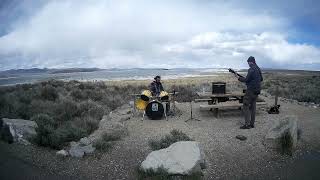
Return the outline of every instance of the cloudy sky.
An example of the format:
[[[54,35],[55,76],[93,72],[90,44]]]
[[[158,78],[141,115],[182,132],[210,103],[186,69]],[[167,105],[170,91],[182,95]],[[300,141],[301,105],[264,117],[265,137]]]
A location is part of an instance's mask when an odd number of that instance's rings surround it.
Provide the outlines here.
[[[272,0],[268,1],[238,0],[98,0],[0,0],[0,70],[37,67],[42,68],[96,67],[103,68],[128,68],[137,67],[152,68],[156,67],[167,68],[191,68],[208,67],[212,68],[227,67],[241,68],[246,67],[246,60],[250,55],[255,56],[258,64],[265,68],[309,69],[320,70],[320,1],[314,0]]]

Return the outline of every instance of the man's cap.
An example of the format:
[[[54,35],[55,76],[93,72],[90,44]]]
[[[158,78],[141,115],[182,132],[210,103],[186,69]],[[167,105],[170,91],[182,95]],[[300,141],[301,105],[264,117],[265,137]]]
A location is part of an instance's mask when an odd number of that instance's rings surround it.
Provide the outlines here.
[[[247,62],[251,62],[255,63],[255,58],[252,56],[250,56],[247,60]]]

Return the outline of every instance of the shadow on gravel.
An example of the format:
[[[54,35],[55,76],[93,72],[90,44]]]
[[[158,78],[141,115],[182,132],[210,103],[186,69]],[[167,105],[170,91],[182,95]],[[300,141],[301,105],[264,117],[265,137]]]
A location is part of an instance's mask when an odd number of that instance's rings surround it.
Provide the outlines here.
[[[291,162],[286,163],[281,165],[283,167],[274,167],[269,170],[271,171],[265,172],[257,176],[242,177],[238,179],[244,180],[253,179],[261,179],[270,180],[274,179],[295,180],[311,180],[320,179],[320,173],[319,169],[320,165],[320,151],[312,151],[305,153],[297,157]]]
[[[9,144],[0,143],[0,179],[3,180],[45,180],[69,180],[78,179],[80,178],[61,176],[57,175],[50,171],[46,169],[38,167],[33,164],[29,162],[19,158],[12,153],[13,152],[8,152],[4,146],[8,145]]]

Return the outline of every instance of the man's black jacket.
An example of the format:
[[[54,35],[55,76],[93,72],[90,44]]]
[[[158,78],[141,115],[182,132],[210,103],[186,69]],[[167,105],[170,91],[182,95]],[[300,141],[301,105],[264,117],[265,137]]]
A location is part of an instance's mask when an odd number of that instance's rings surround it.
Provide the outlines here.
[[[251,91],[255,93],[256,94],[260,94],[261,88],[261,83],[263,80],[262,74],[260,69],[257,65],[253,64],[255,65],[251,65],[249,69],[248,68],[248,73],[246,77],[239,77],[239,81],[246,83],[247,89],[247,91]]]

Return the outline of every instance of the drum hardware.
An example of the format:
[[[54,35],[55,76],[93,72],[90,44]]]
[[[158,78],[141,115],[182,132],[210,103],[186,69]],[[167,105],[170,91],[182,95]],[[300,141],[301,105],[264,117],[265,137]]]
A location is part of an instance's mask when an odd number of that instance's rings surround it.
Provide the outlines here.
[[[185,121],[186,122],[191,121],[189,120],[202,121],[200,119],[196,118],[193,117],[193,114],[192,105],[194,101],[191,101],[190,104],[190,118]]]

